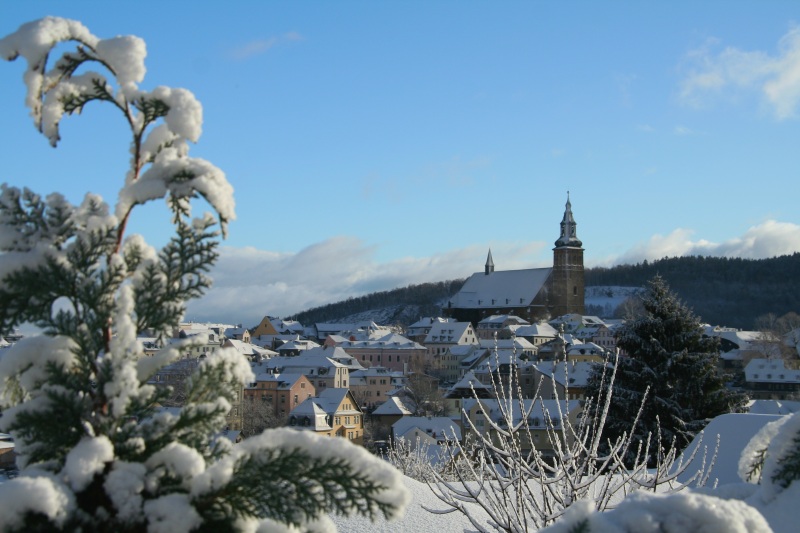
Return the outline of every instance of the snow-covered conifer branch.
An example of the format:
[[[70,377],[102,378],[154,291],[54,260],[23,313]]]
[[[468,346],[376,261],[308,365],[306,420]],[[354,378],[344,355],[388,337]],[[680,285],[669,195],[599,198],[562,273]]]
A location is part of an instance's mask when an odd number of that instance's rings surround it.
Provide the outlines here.
[[[197,142],[202,131],[202,107],[188,90],[157,87],[149,92],[137,88],[144,77],[145,43],[136,37],[95,38],[78,22],[51,17],[30,23],[0,41],[0,58],[26,58],[26,101],[37,127],[55,146],[63,114],[78,114],[90,101],[103,101],[120,109],[131,130],[131,163],[114,210],[91,192],[75,207],[58,194],[46,196],[3,185],[0,194],[0,329],[8,330],[25,321],[39,325],[44,334],[17,342],[0,360],[0,429],[14,435],[20,476],[0,485],[0,500],[16,503],[0,514],[0,531],[178,531],[300,526],[301,530],[327,524],[326,512],[394,517],[404,509],[408,495],[396,470],[343,439],[325,439],[288,430],[263,434],[237,446],[223,436],[227,415],[245,383],[255,379],[245,358],[234,349],[219,349],[200,362],[187,382],[183,401],[177,412],[159,408],[172,392],[148,382],[165,366],[175,361],[193,341],[167,346],[153,356],[146,355],[139,336],[146,329],[163,338],[181,321],[187,299],[201,296],[210,285],[208,273],[217,258],[218,233],[211,213],[191,219],[192,200],[203,198],[215,212],[223,235],[234,214],[233,190],[222,171],[207,161],[188,157],[188,142]],[[128,216],[137,205],[165,197],[176,233],[158,252],[137,235],[126,236]],[[56,44],[74,41],[78,50],[63,54],[48,71],[48,60]],[[111,76],[81,70],[91,64],[102,67]]]

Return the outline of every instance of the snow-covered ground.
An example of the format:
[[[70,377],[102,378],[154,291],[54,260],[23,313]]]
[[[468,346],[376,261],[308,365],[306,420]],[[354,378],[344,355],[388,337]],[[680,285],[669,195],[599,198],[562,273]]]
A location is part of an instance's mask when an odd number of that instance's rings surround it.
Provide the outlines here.
[[[702,442],[698,438],[690,445],[685,456],[689,456],[692,448],[700,445],[709,447],[709,460],[715,449],[719,434],[719,446],[715,463],[706,488],[694,489],[683,496],[651,500],[647,504],[654,514],[685,514],[703,504],[702,496],[713,496],[729,501],[728,507],[716,509],[716,525],[702,531],[725,533],[732,531],[746,531],[754,526],[750,523],[744,523],[752,509],[746,509],[743,502],[761,513],[774,533],[796,533],[800,528],[800,483],[795,482],[791,487],[770,500],[764,498],[759,486],[743,482],[739,476],[739,462],[742,452],[754,436],[768,423],[781,419],[780,415],[746,414],[728,414],[715,418],[705,430]],[[426,485],[410,478],[405,478],[405,483],[413,495],[404,519],[394,522],[379,520],[374,523],[359,517],[353,518],[333,517],[340,532],[358,532],[418,533],[432,531],[440,533],[476,531],[468,519],[460,513],[438,514],[429,513],[426,509],[444,509],[445,507]],[[697,454],[689,471],[696,471],[702,460],[702,454]],[[633,529],[609,528],[602,531],[625,532]]]
[[[653,513],[688,513],[703,503],[702,496],[714,496],[728,501],[730,507],[717,509],[717,526],[722,523],[723,529],[708,528],[708,531],[735,531],[733,525],[742,526],[748,515],[737,511],[744,510],[752,514],[752,509],[746,509],[743,503],[759,511],[766,520],[774,533],[794,533],[800,530],[800,483],[796,482],[786,490],[777,494],[770,494],[767,487],[742,482],[739,473],[739,462],[742,452],[750,442],[768,423],[785,419],[785,415],[757,414],[727,414],[713,419],[704,432],[702,446],[708,446],[712,454],[719,434],[719,446],[714,467],[706,488],[695,489],[683,496],[651,500],[647,502],[648,509],[654,509]],[[465,515],[455,512],[440,514],[427,510],[445,510],[445,505],[437,499],[427,485],[406,477],[405,484],[412,494],[412,499],[403,518],[393,522],[380,519],[374,522],[362,517],[332,517],[340,532],[355,533],[363,532],[410,533],[420,533],[432,531],[439,533],[476,531]],[[687,449],[686,456],[690,454],[692,448],[698,445],[698,439]],[[768,443],[772,437],[761,434],[761,439]],[[698,468],[702,459],[699,453],[695,458]],[[603,529],[603,531],[633,531],[624,529]],[[762,403],[758,410],[770,410]],[[6,477],[0,473],[0,484]]]

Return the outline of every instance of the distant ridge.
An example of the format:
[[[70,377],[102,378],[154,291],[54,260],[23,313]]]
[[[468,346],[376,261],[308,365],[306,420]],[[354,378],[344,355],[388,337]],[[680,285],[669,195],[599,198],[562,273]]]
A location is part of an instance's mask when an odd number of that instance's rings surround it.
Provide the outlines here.
[[[341,322],[348,323],[366,320],[372,320],[382,325],[393,325],[406,326],[417,321],[422,316],[440,316],[442,307],[446,301],[460,290],[466,279],[438,282],[418,284],[386,291],[377,292],[314,308],[302,312],[292,317],[303,324],[310,324],[326,322]]]
[[[800,313],[800,252],[795,254],[766,259],[720,258],[695,256],[669,258],[607,268],[600,267],[586,269],[587,305],[596,302],[596,296],[606,292],[613,294],[606,305],[588,305],[586,314],[598,314],[607,319],[613,312],[612,307],[619,304],[620,288],[642,287],[657,274],[663,277],[674,291],[703,321],[711,324],[752,330],[757,317],[770,313],[780,316],[792,311]],[[385,325],[408,325],[423,316],[441,316],[441,310],[449,298],[459,291],[465,279],[415,285],[368,294],[304,311],[292,317],[304,324],[323,322],[353,322],[370,319]]]

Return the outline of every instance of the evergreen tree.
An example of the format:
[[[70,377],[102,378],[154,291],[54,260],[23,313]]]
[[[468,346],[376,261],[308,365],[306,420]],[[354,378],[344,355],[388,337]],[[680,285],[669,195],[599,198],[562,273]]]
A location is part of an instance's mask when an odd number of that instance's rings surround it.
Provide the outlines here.
[[[322,527],[329,513],[395,516],[409,498],[397,471],[345,439],[321,439],[307,432],[274,429],[235,445],[219,435],[238,389],[255,379],[245,358],[231,348],[217,351],[200,363],[186,384],[185,403],[178,415],[156,410],[169,392],[146,382],[190,345],[170,346],[147,358],[136,335],[145,330],[164,335],[180,322],[186,299],[200,296],[211,283],[205,275],[217,258],[217,220],[224,236],[227,222],[234,218],[232,189],[221,171],[206,161],[188,157],[188,143],[198,141],[202,119],[201,106],[188,90],[159,87],[149,92],[137,88],[144,75],[145,44],[135,36],[100,40],[78,22],[50,17],[21,26],[18,31],[0,40],[0,58],[26,58],[27,102],[37,128],[56,146],[59,139],[59,123],[65,114],[79,113],[88,102],[103,101],[120,110],[132,133],[131,165],[113,212],[97,195],[87,194],[81,206],[73,206],[57,193],[46,197],[3,185],[0,195],[0,330],[7,331],[24,322],[35,323],[45,334],[21,340],[0,359],[0,429],[14,435],[21,475],[0,485],[0,531],[217,531]],[[150,248],[140,236],[124,234],[134,207],[163,197],[172,213],[175,234],[159,252]],[[217,214],[191,219],[192,199],[204,198]],[[77,50],[64,53],[51,67],[47,64],[54,47],[76,42]],[[110,73],[116,88],[101,73],[85,70],[95,65]]]
[[[611,404],[604,436],[614,439],[631,429],[631,423],[639,416],[634,431],[638,440],[644,442],[649,438],[662,449],[668,449],[674,440],[678,449],[683,449],[707,424],[711,418],[724,413],[740,411],[746,399],[743,394],[726,388],[724,376],[718,370],[718,348],[716,339],[703,336],[702,326],[698,318],[674,295],[661,277],[657,276],[648,283],[646,293],[643,297],[643,314],[623,325],[617,333],[617,346],[629,355],[618,360]],[[597,368],[591,378],[587,394],[597,398],[603,396],[601,368]],[[646,400],[640,413],[639,410],[646,394]]]

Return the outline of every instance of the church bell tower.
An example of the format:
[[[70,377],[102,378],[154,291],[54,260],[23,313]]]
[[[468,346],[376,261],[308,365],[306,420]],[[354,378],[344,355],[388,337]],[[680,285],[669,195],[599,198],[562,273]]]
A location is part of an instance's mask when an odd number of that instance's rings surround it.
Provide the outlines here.
[[[564,215],[560,225],[560,236],[555,243],[550,302],[553,317],[560,316],[571,313],[577,313],[583,315],[585,311],[585,303],[584,267],[582,242],[577,238],[576,223],[573,216],[568,192]]]

